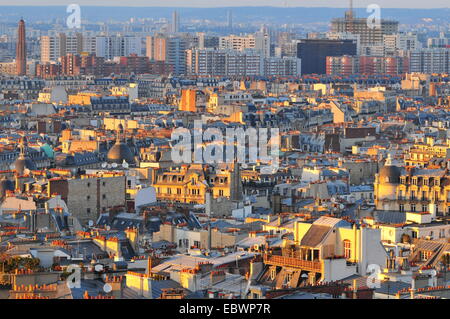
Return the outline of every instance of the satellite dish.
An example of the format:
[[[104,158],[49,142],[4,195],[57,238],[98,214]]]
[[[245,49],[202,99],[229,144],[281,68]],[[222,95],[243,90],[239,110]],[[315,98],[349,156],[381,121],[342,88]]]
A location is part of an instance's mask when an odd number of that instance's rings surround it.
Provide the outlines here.
[[[112,163],[112,168],[116,168],[118,166],[117,163]]]
[[[103,168],[106,168],[107,167],[107,163],[105,162],[101,164],[102,169]]]
[[[107,232],[108,231],[112,228],[108,225],[106,227]]]
[[[245,169],[249,167],[248,166],[246,163],[242,163],[244,164],[241,164],[241,167]]]
[[[92,227],[94,223],[92,220],[89,220],[88,223],[89,227]]]
[[[124,168],[128,168],[129,166],[129,164],[124,160],[122,165]]]

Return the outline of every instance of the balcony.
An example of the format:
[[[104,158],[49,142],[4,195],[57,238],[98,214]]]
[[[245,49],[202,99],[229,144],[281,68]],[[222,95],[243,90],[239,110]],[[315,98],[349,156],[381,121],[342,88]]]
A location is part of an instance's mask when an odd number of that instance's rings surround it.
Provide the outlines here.
[[[281,256],[264,254],[264,263],[270,265],[284,267],[288,267],[299,268],[303,270],[308,271],[320,273],[322,272],[322,263],[319,261],[312,261],[302,260],[297,258]]]

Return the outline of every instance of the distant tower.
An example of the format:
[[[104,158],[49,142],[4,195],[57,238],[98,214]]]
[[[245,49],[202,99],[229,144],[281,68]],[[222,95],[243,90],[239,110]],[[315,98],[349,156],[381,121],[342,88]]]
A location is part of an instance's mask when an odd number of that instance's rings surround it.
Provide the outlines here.
[[[233,28],[233,21],[232,10],[229,10],[227,16],[228,29],[231,31]]]
[[[22,18],[19,22],[18,27],[18,37],[16,49],[16,69],[17,75],[21,76],[26,75],[26,44],[25,27],[25,23],[23,19]]]
[[[242,186],[240,167],[239,163],[235,161],[232,167],[233,169],[231,176],[230,195],[230,199],[233,201],[242,201],[243,199],[243,184]]]
[[[177,11],[175,9],[172,14],[172,26],[171,31],[175,33],[179,32],[179,15]]]

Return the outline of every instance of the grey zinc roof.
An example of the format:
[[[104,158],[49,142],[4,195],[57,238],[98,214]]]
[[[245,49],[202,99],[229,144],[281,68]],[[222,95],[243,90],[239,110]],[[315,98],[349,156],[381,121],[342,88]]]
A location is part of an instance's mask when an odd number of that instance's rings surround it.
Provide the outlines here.
[[[301,245],[304,246],[311,247],[315,247],[321,243],[332,228],[328,226],[320,225],[314,225],[314,223],[303,237],[301,241]]]
[[[388,211],[377,211],[375,215],[375,218],[378,223],[393,224],[400,224],[405,222],[406,220],[406,215],[404,212]]]

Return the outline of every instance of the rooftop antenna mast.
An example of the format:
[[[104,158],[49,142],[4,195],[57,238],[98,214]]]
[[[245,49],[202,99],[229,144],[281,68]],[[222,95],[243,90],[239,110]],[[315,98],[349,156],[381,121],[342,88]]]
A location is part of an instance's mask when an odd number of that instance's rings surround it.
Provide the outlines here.
[[[349,0],[349,9],[346,15],[346,19],[348,23],[348,32],[353,33],[353,21],[354,17],[353,8],[353,0]]]

